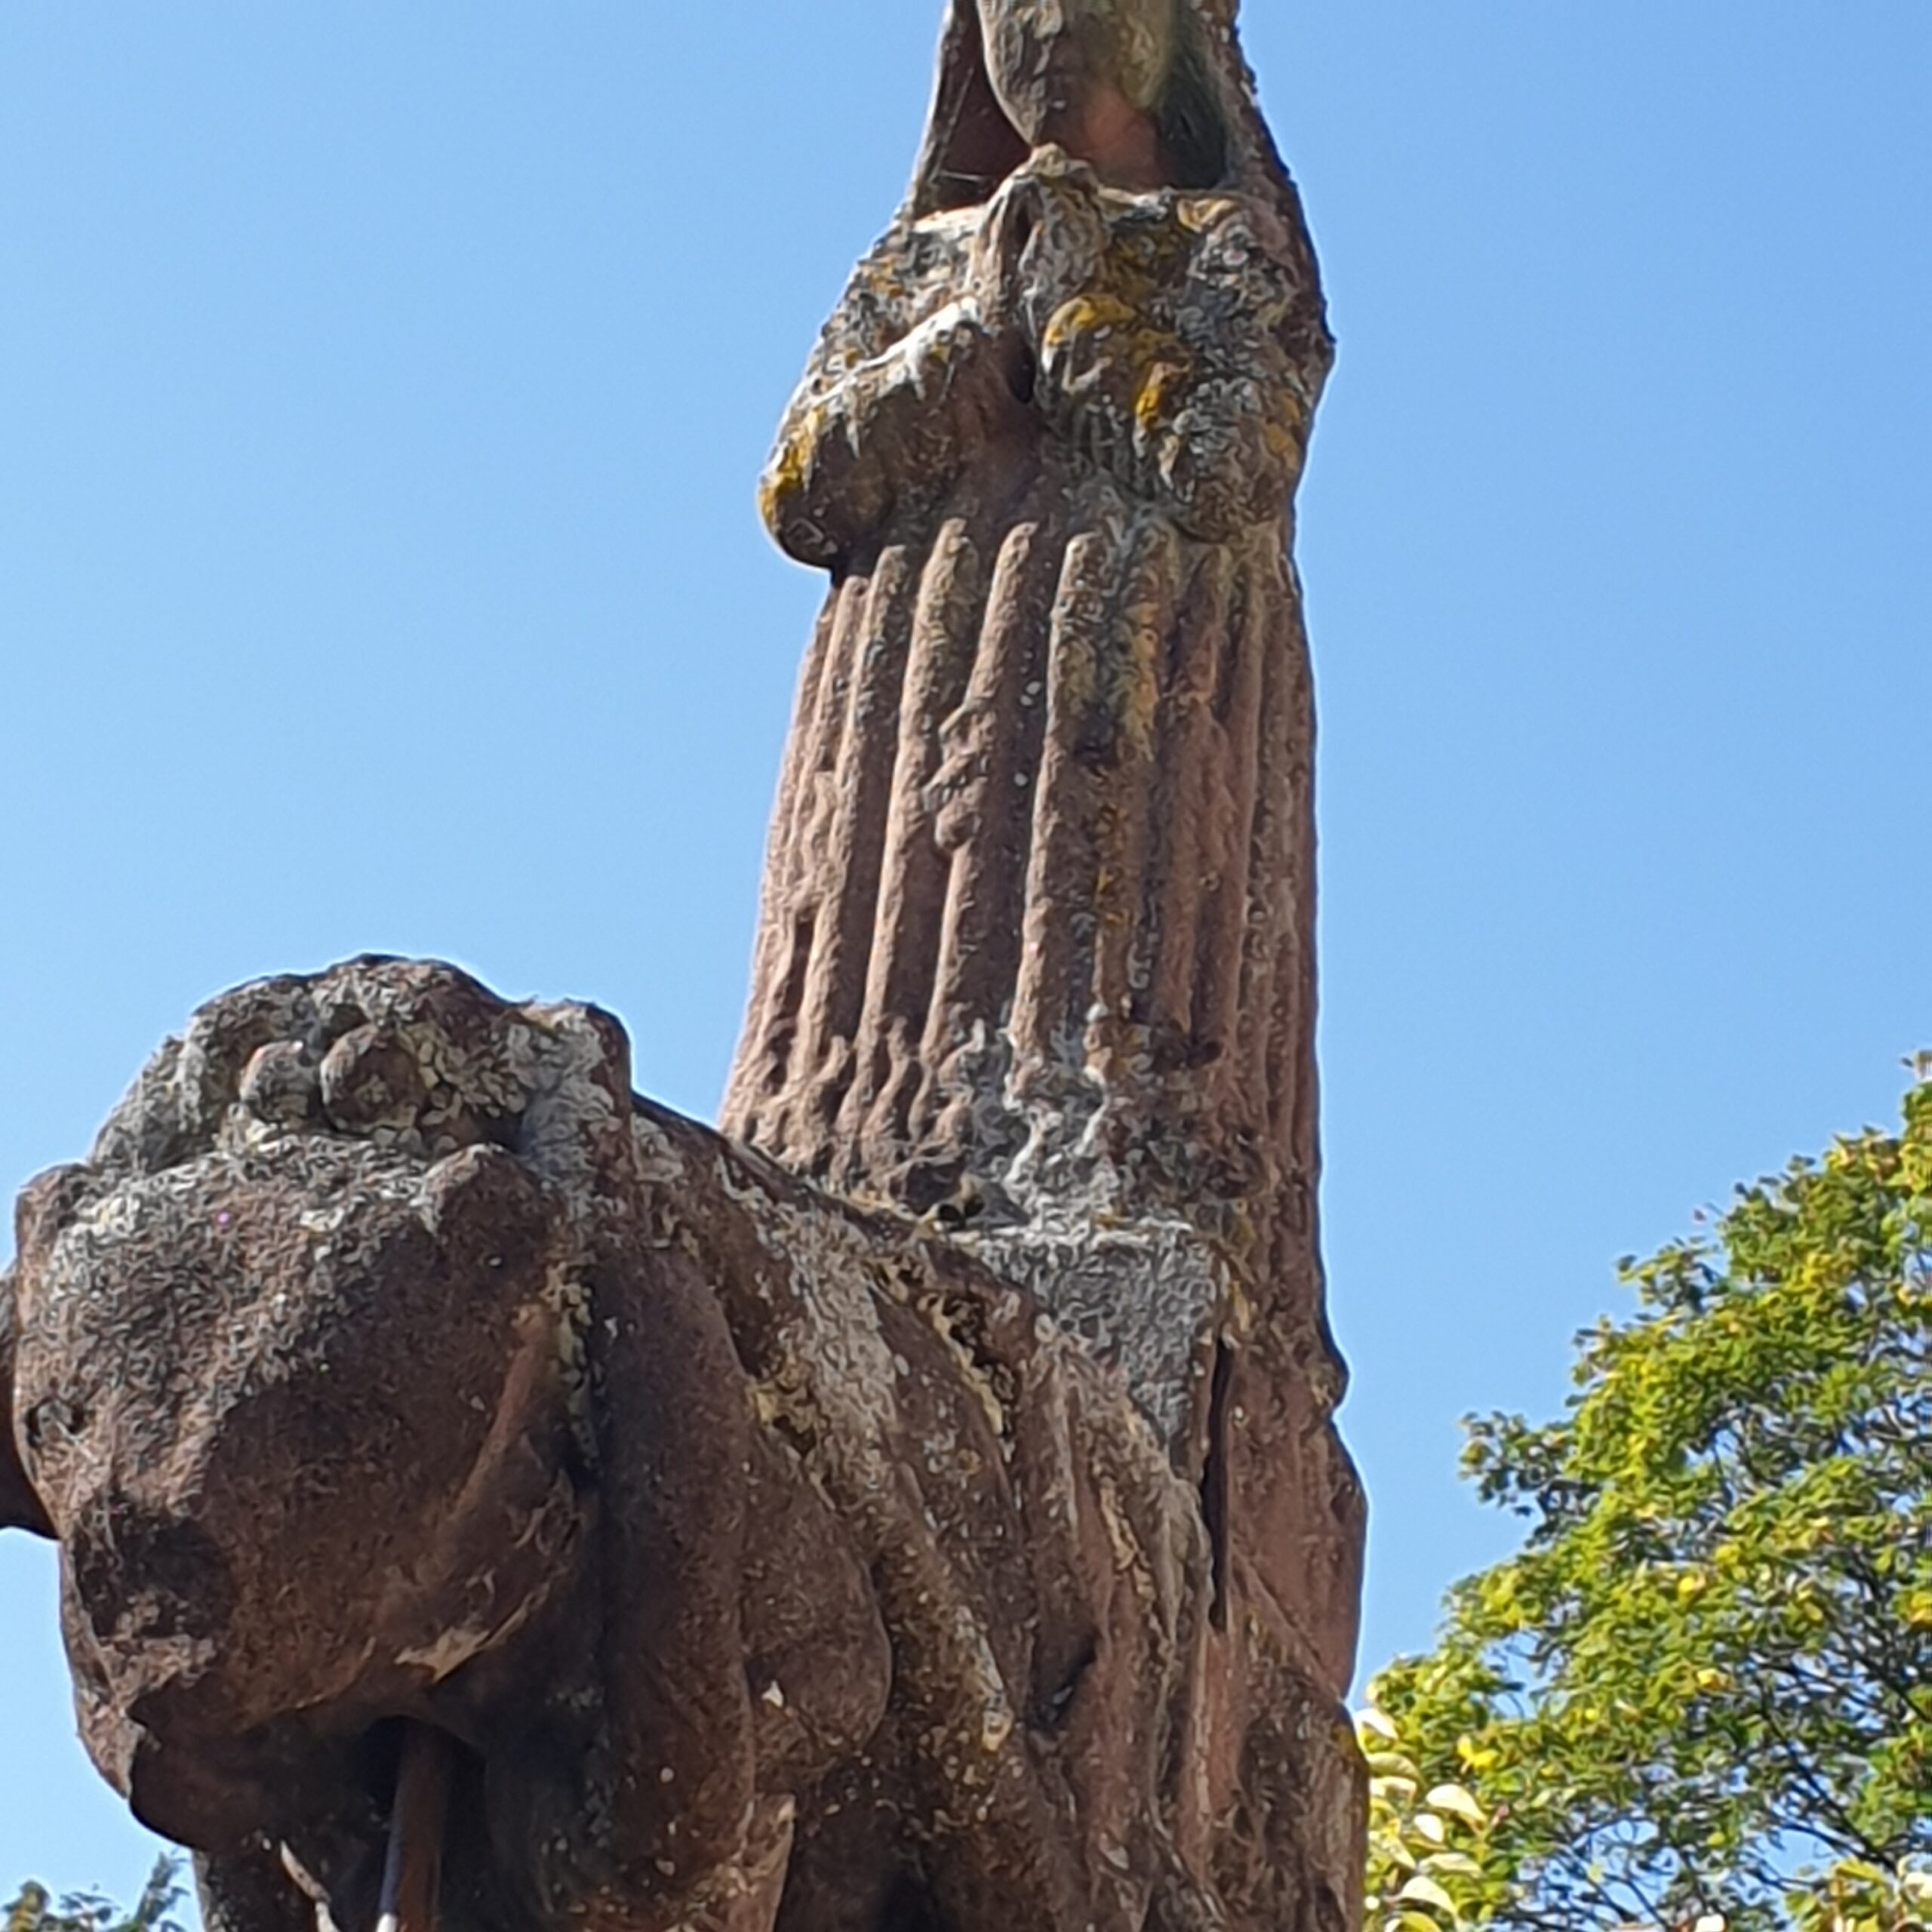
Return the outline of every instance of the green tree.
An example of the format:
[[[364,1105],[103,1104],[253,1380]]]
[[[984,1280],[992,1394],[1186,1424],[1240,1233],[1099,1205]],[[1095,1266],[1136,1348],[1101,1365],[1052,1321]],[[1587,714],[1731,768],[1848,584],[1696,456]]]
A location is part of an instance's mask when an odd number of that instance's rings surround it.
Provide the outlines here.
[[[1444,1932],[1444,1927],[1487,1924],[1491,1903],[1507,1895],[1506,1872],[1490,1838],[1494,1814],[1464,1784],[1424,1785],[1420,1766],[1404,1749],[1401,1734],[1384,1713],[1371,1708],[1356,1718],[1357,1736],[1370,1770],[1369,1811],[1364,1921],[1368,1932]]]
[[[45,1886],[32,1881],[26,1883],[0,1918],[5,1932],[182,1932],[174,1914],[185,1894],[179,1881],[180,1862],[173,1857],[158,1858],[134,1906],[126,1910],[97,1894],[85,1893],[64,1894],[57,1904]]]
[[[1932,1925],[1932,1063],[1921,1062],[1897,1133],[1869,1131],[1747,1188],[1698,1236],[1621,1268],[1638,1309],[1581,1337],[1574,1394],[1561,1420],[1540,1426],[1509,1415],[1471,1422],[1465,1463],[1483,1497],[1528,1519],[1524,1548],[1453,1590],[1435,1650],[1393,1664],[1376,1682],[1369,1746],[1377,1786],[1373,1926],[1470,1924],[1551,1932],[1642,1925],[1681,1932],[1897,1932]],[[1447,1845],[1454,1817],[1428,1801],[1447,1789],[1474,1801],[1463,1844]],[[1438,1845],[1453,1853],[1447,1869],[1422,1863]],[[1432,1839],[1413,1839],[1418,1804]]]

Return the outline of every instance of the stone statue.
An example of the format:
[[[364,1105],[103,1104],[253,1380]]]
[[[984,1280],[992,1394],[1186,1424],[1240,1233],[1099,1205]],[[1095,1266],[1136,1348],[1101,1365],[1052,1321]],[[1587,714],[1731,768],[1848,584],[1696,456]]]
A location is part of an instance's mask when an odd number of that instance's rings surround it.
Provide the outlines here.
[[[832,577],[780,783],[752,998],[721,1134],[634,1097],[622,1031],[594,1008],[508,1004],[450,967],[373,958],[224,995],[150,1063],[83,1163],[29,1187],[0,1303],[0,1521],[60,1540],[65,1629],[85,1743],[143,1819],[194,1847],[211,1932],[532,1932],[572,1922],[619,1932],[1060,1932],[1352,1931],[1359,1890],[1361,1770],[1339,1700],[1352,1667],[1362,1506],[1331,1421],[1342,1379],[1324,1324],[1315,1219],[1310,699],[1287,516],[1330,349],[1299,205],[1257,112],[1227,0],[952,0],[931,125],[909,202],[854,279],[788,414],[762,493],[778,540]]]

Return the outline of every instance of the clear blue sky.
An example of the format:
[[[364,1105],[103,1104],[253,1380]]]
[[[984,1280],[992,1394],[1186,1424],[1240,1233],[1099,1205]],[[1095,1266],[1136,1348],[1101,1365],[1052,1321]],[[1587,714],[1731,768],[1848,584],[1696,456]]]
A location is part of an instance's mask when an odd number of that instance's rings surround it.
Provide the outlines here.
[[[0,25],[0,1189],[77,1153],[141,1059],[202,998],[242,978],[375,948],[456,958],[506,990],[595,996],[627,1018],[649,1091],[708,1115],[735,1035],[766,804],[817,585],[762,538],[750,485],[813,332],[906,180],[923,109],[937,0],[743,0],[730,9],[610,0],[6,1]],[[1912,0],[1251,0],[1250,49],[1323,249],[1342,353],[1306,491],[1303,547],[1321,701],[1327,1239],[1336,1321],[1357,1377],[1345,1417],[1376,1508],[1365,1661],[1426,1640],[1441,1586],[1507,1545],[1455,1482],[1459,1414],[1561,1403],[1571,1331],[1617,1300],[1611,1260],[1668,1237],[1735,1180],[1891,1110],[1906,1053],[1932,1042],[1927,745],[1931,728],[1932,5]],[[45,1551],[0,1541],[0,1881],[26,1873],[132,1890],[146,1849],[71,1744]]]

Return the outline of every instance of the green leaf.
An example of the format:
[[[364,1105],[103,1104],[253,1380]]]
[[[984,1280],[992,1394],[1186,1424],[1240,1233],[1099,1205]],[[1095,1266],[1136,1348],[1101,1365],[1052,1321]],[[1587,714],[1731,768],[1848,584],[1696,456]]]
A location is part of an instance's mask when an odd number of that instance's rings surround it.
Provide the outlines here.
[[[1475,1798],[1463,1785],[1444,1783],[1435,1786],[1426,1793],[1424,1801],[1433,1810],[1447,1813],[1478,1826],[1485,1822],[1486,1813]]]
[[[1463,1852],[1445,1850],[1431,1854],[1420,1861],[1420,1869],[1431,1873],[1480,1878],[1482,1875],[1482,1869],[1475,1859]]]
[[[1400,1901],[1426,1903],[1454,1916],[1457,1910],[1452,1897],[1438,1881],[1425,1873],[1417,1872],[1406,1881],[1396,1896]]]

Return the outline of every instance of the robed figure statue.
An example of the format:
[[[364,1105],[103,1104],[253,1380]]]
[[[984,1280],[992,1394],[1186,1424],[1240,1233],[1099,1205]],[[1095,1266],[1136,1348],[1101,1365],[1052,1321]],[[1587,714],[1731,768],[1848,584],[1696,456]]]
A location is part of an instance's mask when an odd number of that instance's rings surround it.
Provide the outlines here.
[[[830,577],[780,782],[746,1031],[718,1134],[634,1096],[623,1029],[593,1008],[508,1004],[448,966],[372,958],[223,995],[155,1056],[83,1162],[43,1175],[21,1198],[17,1263],[0,1281],[0,1521],[59,1540],[65,1632],[85,1743],[142,1818],[194,1848],[210,1932],[1353,1932],[1359,1894],[1362,1770],[1340,1701],[1352,1667],[1362,1502],[1331,1421],[1343,1379],[1326,1327],[1316,1229],[1311,691],[1289,518],[1331,346],[1298,199],[1259,116],[1228,0],[950,0],[933,116],[908,202],[853,278],[786,417],[761,500],[777,540]]]
[[[1121,1371],[1184,1476],[1203,1485],[1223,1563],[1309,1675],[1339,1688],[1351,1670],[1359,1583],[1360,1495],[1327,1422],[1342,1383],[1325,1326],[1318,1241],[1312,701],[1300,588],[1291,557],[1292,502],[1333,349],[1299,198],[1260,115],[1226,0],[958,0],[947,14],[934,109],[908,198],[826,325],[762,482],[762,509],[779,543],[832,580],[804,669],[771,833],[752,996],[723,1124],[798,1173],[938,1219]]]

